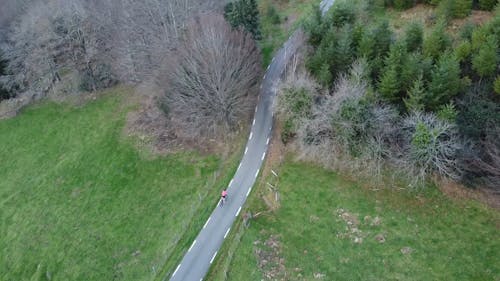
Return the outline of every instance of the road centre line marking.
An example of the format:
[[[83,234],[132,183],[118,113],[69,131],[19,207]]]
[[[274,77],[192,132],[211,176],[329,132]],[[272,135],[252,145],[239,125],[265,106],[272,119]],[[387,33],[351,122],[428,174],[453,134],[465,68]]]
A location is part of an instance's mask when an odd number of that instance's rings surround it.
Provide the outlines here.
[[[203,230],[205,228],[211,219],[211,218],[210,216],[203,227]]]
[[[240,206],[236,214],[235,213],[236,218],[239,214],[241,210],[241,206]]]
[[[217,254],[217,251],[216,251],[213,256],[210,262],[211,265],[212,263],[215,258]]]
[[[258,176],[260,169],[260,168],[256,171],[255,178]]]
[[[265,151],[262,156],[261,160],[264,160],[266,153]]]
[[[181,265],[182,264],[179,264],[172,275],[172,277],[176,274]]]
[[[188,252],[190,252],[192,248],[193,248],[197,241],[195,239],[194,241],[188,250]]]
[[[228,228],[224,236],[224,240],[225,239],[230,231],[230,228]]]
[[[246,154],[248,150],[248,145],[245,150],[244,154]]]

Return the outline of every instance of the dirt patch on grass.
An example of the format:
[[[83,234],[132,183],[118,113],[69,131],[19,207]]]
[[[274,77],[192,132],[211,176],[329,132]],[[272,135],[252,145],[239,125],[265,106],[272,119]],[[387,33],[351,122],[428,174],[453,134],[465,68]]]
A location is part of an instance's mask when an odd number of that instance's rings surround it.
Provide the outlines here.
[[[485,11],[473,10],[469,16],[463,19],[455,19],[451,21],[449,27],[449,31],[455,32],[461,29],[464,25],[468,23],[472,23],[476,25],[481,25],[486,22],[490,20],[493,16],[492,12]]]
[[[261,272],[265,280],[288,280],[286,274],[285,259],[281,256],[282,248],[279,235],[271,235],[266,241],[262,242],[258,240],[254,242],[254,252],[258,262],[258,267]]]
[[[491,190],[483,188],[475,189],[468,188],[458,183],[446,180],[438,180],[438,186],[441,192],[453,199],[464,200],[473,200],[478,201],[488,206],[497,210],[500,210],[500,194],[496,193]]]

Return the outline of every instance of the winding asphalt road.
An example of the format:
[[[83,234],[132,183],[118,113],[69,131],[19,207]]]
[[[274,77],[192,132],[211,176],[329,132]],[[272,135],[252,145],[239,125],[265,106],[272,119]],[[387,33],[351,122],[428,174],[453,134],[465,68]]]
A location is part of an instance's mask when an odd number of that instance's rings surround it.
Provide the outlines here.
[[[233,222],[239,215],[245,201],[251,191],[260,170],[262,163],[265,158],[271,135],[273,123],[273,103],[275,99],[278,82],[285,68],[286,63],[295,52],[302,40],[301,31],[296,31],[276,54],[266,71],[260,89],[260,93],[249,137],[243,157],[235,174],[228,187],[228,199],[224,207],[216,207],[181,261],[172,274],[170,281],[199,281],[203,279],[217,255],[218,251],[231,229]],[[322,1],[320,6],[323,13],[330,8],[334,0]]]

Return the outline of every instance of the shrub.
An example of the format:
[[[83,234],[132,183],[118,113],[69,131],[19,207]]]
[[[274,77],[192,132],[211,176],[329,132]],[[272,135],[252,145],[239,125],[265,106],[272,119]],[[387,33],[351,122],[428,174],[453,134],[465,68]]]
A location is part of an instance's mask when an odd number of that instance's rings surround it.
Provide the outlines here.
[[[442,105],[437,112],[437,117],[441,120],[446,121],[452,123],[454,123],[456,120],[458,112],[457,111],[454,104],[452,103],[447,103],[449,104]]]
[[[478,141],[482,140],[494,130],[496,124],[500,124],[500,105],[487,98],[488,90],[485,86],[474,85],[464,98],[460,106],[457,121],[461,134],[473,140]]]
[[[459,179],[461,171],[457,170],[457,152],[464,147],[461,142],[456,128],[453,124],[439,120],[436,116],[431,113],[414,112],[403,120],[402,129],[405,141],[404,148],[404,162],[405,168],[414,176],[414,182],[421,182],[426,179],[435,172],[441,175],[454,179]]]
[[[480,9],[490,11],[492,11],[495,7],[496,4],[497,6],[498,0],[478,0]]]

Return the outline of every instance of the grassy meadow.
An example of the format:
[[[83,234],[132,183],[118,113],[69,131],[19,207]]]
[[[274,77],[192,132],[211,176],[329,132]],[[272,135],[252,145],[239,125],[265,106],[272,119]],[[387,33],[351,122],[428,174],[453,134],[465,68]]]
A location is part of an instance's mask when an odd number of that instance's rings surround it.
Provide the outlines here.
[[[171,258],[177,259],[185,249],[177,243],[197,234],[198,221],[205,220],[218,197],[218,186],[228,179],[233,166],[237,164],[237,156],[232,162],[212,156],[202,156],[189,152],[159,157],[138,150],[133,139],[122,136],[126,114],[132,107],[123,101],[130,89],[116,88],[98,99],[80,107],[46,102],[30,107],[15,118],[0,121],[0,280],[151,280],[168,271]]]
[[[209,280],[407,280],[500,280],[500,240],[498,234],[500,223],[500,214],[476,202],[468,201],[453,201],[432,188],[420,193],[411,193],[405,190],[370,190],[343,179],[334,173],[309,164],[288,161],[279,169],[280,179],[278,186],[281,197],[281,206],[277,211],[269,213],[264,212],[257,218],[251,221],[250,227],[232,235],[225,245],[225,249],[212,272]],[[266,186],[262,185],[253,193],[248,209],[255,213],[266,209],[260,197]],[[232,259],[227,260],[228,252],[232,247]]]

